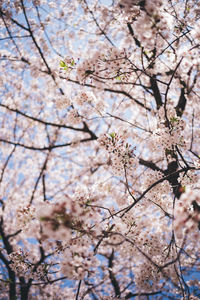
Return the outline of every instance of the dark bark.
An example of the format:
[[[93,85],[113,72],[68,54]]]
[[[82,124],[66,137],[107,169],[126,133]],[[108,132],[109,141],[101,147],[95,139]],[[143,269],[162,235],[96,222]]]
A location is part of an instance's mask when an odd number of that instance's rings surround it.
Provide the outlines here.
[[[32,281],[32,279],[28,279],[30,280],[26,283],[25,279],[23,278],[25,277],[20,277],[20,288],[21,300],[28,300],[28,296]]]
[[[163,105],[161,96],[157,83],[156,77],[154,74],[150,79],[151,89],[152,89],[155,100],[156,101],[157,109],[159,109],[162,105],[162,103]]]
[[[9,300],[16,300],[16,281],[15,274],[12,270],[9,265],[10,263],[0,251],[0,259],[2,260],[6,267],[8,272],[9,280]],[[0,233],[3,243],[8,254],[11,254],[13,251],[12,247],[8,240],[8,238],[5,234],[3,228],[3,218],[1,218],[0,225]]]
[[[114,250],[112,250],[112,252],[109,258],[109,265],[108,263],[109,271],[109,276],[113,287],[115,292],[115,296],[118,297],[120,297],[121,294],[119,285],[115,276],[113,272],[112,271],[114,256]]]
[[[177,116],[181,117],[185,109],[186,103],[187,101],[185,95],[185,90],[183,87],[181,90],[181,94],[177,105],[175,109],[176,109]]]

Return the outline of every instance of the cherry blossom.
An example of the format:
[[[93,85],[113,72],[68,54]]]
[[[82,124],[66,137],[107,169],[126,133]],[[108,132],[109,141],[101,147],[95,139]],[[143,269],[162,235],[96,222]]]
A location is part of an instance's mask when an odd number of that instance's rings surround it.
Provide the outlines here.
[[[191,0],[101,0],[60,0],[56,1],[38,0],[3,0],[0,4],[1,47],[0,58],[1,62],[0,139],[0,289],[1,299],[109,300],[114,299],[200,299],[199,273],[200,269],[199,259],[200,215],[200,152],[199,148],[200,130],[200,78],[200,38],[199,31],[200,2]]]

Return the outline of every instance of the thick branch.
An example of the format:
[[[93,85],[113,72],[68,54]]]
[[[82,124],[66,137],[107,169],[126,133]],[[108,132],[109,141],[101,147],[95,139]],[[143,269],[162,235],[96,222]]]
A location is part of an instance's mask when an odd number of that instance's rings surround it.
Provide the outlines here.
[[[115,296],[118,297],[120,297],[121,294],[119,285],[114,274],[112,270],[113,264],[114,254],[114,250],[112,250],[112,252],[109,258],[109,266],[108,264],[109,270],[109,276],[115,292]]]
[[[176,107],[176,110],[177,116],[181,117],[185,109],[186,103],[187,101],[185,95],[185,89],[183,88],[182,87],[180,97],[178,103]]]
[[[154,74],[150,79],[151,89],[152,89],[155,100],[156,101],[157,109],[159,109],[162,105],[163,104],[162,101],[161,95],[157,84],[156,77]]]

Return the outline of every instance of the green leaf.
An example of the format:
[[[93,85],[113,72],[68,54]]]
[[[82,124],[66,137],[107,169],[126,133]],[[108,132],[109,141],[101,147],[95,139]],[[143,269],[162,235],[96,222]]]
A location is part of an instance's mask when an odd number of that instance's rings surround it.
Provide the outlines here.
[[[91,201],[92,200],[88,199],[85,204],[86,206],[90,205]]]
[[[171,124],[172,123],[178,122],[178,118],[172,117],[170,120]]]
[[[65,68],[63,67],[67,67],[66,63],[65,62],[61,60],[60,63],[60,67]]]
[[[113,132],[109,134],[111,138],[115,138],[116,135],[115,132]]]

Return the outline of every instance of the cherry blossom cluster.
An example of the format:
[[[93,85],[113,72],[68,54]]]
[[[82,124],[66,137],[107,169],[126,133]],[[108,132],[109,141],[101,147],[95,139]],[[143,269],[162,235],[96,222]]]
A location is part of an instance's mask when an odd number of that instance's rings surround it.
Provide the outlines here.
[[[168,38],[169,34],[172,24],[172,19],[171,15],[166,12],[165,9],[166,1],[162,0],[140,1],[131,1],[123,0],[119,2],[119,7],[124,10],[125,16],[127,15],[132,24],[136,37],[142,41],[142,44],[145,50],[152,50],[157,42],[160,45],[164,44],[164,39]]]
[[[174,224],[176,233],[179,238],[184,236],[184,234],[191,234],[196,236],[197,238],[198,234],[198,228],[200,228],[200,202],[199,191],[195,189],[196,190],[192,189],[186,187],[186,190],[182,195],[179,202],[176,205],[175,216],[175,220]]]
[[[10,265],[13,271],[15,271],[18,276],[22,276],[26,275],[26,278],[38,280],[43,280],[47,274],[49,269],[50,265],[46,264],[42,264],[36,267],[35,268],[36,262],[36,257],[35,259],[33,258],[31,262],[30,259],[30,254],[21,249],[17,250],[19,251],[13,252],[9,255],[10,263],[11,261]]]
[[[76,69],[77,73],[77,80],[82,83],[83,83],[88,79],[93,82],[94,81],[97,86],[102,86],[103,83],[109,84],[110,81],[118,82],[124,80],[126,81],[133,69],[128,58],[130,57],[131,53],[125,49],[121,50],[113,47],[109,47],[106,52],[101,53],[97,52],[93,54],[93,56],[82,62],[80,62]]]
[[[93,103],[95,101],[95,97],[93,93],[91,92],[86,92],[82,91],[80,92],[79,92],[74,101],[75,102],[79,105],[81,106],[87,103]]]
[[[0,85],[1,89],[0,116],[0,292],[2,299],[58,300],[123,299],[197,299],[200,289],[198,277],[199,265],[200,205],[199,188],[200,152],[199,148],[200,132],[200,75],[200,33],[200,1],[186,0],[81,0],[27,0],[0,0],[0,40],[2,44]]]
[[[76,190],[74,195],[76,200],[72,201],[72,199],[60,202],[56,204],[45,205],[45,212],[42,208],[44,205],[40,205],[37,210],[37,217],[40,221],[42,228],[42,239],[47,240],[53,238],[59,242],[56,248],[57,253],[61,256],[61,268],[64,275],[71,279],[82,279],[87,274],[92,275],[94,269],[98,267],[99,262],[97,258],[95,257],[91,247],[91,243],[89,237],[95,237],[101,233],[101,228],[99,223],[100,217],[98,206],[95,205],[98,200],[97,191],[89,191],[85,188],[80,186]]]
[[[30,221],[34,219],[35,217],[35,207],[30,205],[26,206],[24,206],[20,205],[16,212],[17,227],[24,230],[28,229]]]
[[[36,210],[36,218],[40,221],[42,228],[42,237],[44,240],[53,237],[58,240],[63,240],[67,241],[72,239],[75,236],[81,234],[95,234],[91,226],[95,224],[93,220],[95,220],[96,226],[95,231],[97,232],[99,216],[97,215],[98,209],[94,207],[98,198],[93,193],[91,194],[86,191],[86,189],[78,188],[74,195],[74,200],[70,198],[66,200],[61,201],[58,203],[51,203],[45,204],[41,203]],[[45,207],[45,210],[42,208]]]
[[[135,148],[134,150],[123,138],[123,137],[114,132],[110,134],[111,135],[105,134],[101,135],[98,140],[99,144],[102,148],[106,149],[110,155],[111,163],[113,172],[118,175],[124,175],[125,170],[130,173],[131,173],[134,168],[137,164],[138,162],[136,157],[134,153]]]
[[[98,259],[94,255],[90,248],[90,242],[86,236],[85,238],[81,238],[73,239],[70,243],[66,248],[63,253],[64,260],[62,262],[62,270],[63,274],[67,276],[67,278],[72,279],[83,279],[86,275],[90,276],[94,276],[96,274],[94,274],[96,269],[99,265],[99,263]]]
[[[186,146],[184,135],[185,122],[176,115],[176,113],[175,109],[169,109],[167,114],[167,118],[166,120],[165,112],[163,107],[161,107],[158,113],[159,117],[158,121],[157,128],[154,132],[152,142],[154,145],[154,151],[160,150],[163,154],[163,157],[166,153],[168,156],[168,158],[173,160],[173,158],[170,154],[170,151],[173,150],[176,145],[185,148]]]
[[[56,99],[56,108],[61,109],[66,109],[69,105],[70,107],[71,102],[69,98],[63,95],[62,97],[62,95],[57,98],[59,99]]]
[[[145,263],[144,261],[137,265],[137,271],[134,280],[137,287],[139,287],[139,289],[143,291],[147,291],[150,289],[152,290],[157,289],[157,284],[161,278],[162,277],[160,273],[159,275],[157,268],[153,266],[152,265],[151,263],[147,261]]]
[[[12,269],[16,271],[19,275],[22,275],[24,273],[28,274],[29,272],[29,277],[31,273],[30,270],[32,266],[28,263],[28,253],[24,253],[21,249],[21,251],[13,252],[9,255],[11,262]]]
[[[73,108],[73,109],[70,110],[67,115],[67,122],[69,122],[71,124],[76,125],[74,124],[79,124],[81,122],[81,118],[77,110]]]
[[[82,117],[86,118],[93,115],[97,113],[101,115],[105,111],[107,106],[109,106],[101,99],[96,97],[94,93],[90,91],[81,91],[80,93],[79,91],[75,97],[74,96],[72,102],[75,108],[76,107],[78,106],[78,110],[79,110]]]
[[[172,189],[168,181],[166,180],[158,184],[158,186],[151,189],[148,194],[147,199],[154,202],[155,203],[161,205],[162,208],[168,212],[170,212],[172,208],[172,204],[171,200],[169,196],[172,191]],[[148,170],[145,172],[145,176],[143,176],[144,183],[142,185],[143,190],[144,190],[149,187],[157,181],[158,181],[164,177],[164,174],[159,171],[148,171]],[[157,190],[159,186],[159,192],[158,194]]]
[[[70,203],[70,205],[74,215],[71,214],[71,211],[67,213],[67,202],[63,201],[63,202],[57,204],[53,204],[45,205],[45,212],[43,208],[42,210],[42,205],[38,208],[37,215],[37,217],[40,221],[42,225],[42,238],[45,239],[52,237],[54,237],[54,239],[59,239],[63,238],[67,240],[71,239],[72,234],[72,230],[81,230],[82,226],[82,222],[76,218],[81,212],[80,208],[76,202]]]
[[[193,48],[186,46],[180,49],[179,49],[178,53],[179,59],[183,58],[182,63],[181,62],[179,73],[182,80],[188,80],[189,86],[192,87],[192,83],[194,79],[195,75],[198,77],[199,71],[199,52],[197,48],[195,47]],[[199,42],[199,38],[196,38],[197,34],[195,29],[193,29],[191,34],[193,34],[195,39]],[[197,75],[193,72],[194,68],[197,70]],[[191,96],[192,95],[187,96],[190,98]],[[197,81],[198,83],[198,78]]]
[[[178,180],[181,183],[182,187],[189,187],[190,189],[198,187],[198,176],[197,172],[193,170],[190,170],[186,173],[188,174],[180,174]],[[199,165],[198,166],[199,168]]]

